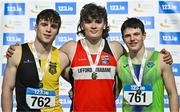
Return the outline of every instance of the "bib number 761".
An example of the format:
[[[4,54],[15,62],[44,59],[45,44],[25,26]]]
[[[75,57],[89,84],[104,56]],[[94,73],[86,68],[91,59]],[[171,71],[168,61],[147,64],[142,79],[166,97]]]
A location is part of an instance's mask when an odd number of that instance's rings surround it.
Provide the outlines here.
[[[131,105],[148,105],[152,103],[152,92],[150,92],[144,91],[140,93],[140,94],[135,91],[124,91],[124,97],[127,102]]]

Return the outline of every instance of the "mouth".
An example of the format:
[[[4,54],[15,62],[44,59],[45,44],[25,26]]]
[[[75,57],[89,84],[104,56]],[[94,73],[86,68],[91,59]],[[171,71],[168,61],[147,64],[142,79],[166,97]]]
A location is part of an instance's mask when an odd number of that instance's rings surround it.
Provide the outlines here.
[[[135,42],[131,43],[129,43],[129,46],[133,47],[137,45],[137,43]]]
[[[99,31],[95,30],[92,30],[90,32],[93,34],[95,34]]]
[[[49,39],[51,36],[50,34],[44,34],[45,38]]]

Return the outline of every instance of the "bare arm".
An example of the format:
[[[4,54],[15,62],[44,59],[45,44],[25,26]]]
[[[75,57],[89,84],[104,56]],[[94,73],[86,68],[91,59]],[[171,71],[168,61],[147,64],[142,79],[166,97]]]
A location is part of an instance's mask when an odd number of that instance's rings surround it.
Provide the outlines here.
[[[19,48],[15,47],[16,51],[15,51],[13,56],[12,57],[12,58],[7,59],[7,63],[4,76],[3,80],[2,89],[1,99],[2,101],[1,100],[2,104],[2,111],[5,112],[11,112],[12,110],[13,104],[12,106],[13,100],[13,91],[15,86],[15,82],[16,74],[18,63],[20,59],[20,55],[19,57],[20,53],[19,52],[20,46],[17,47]]]
[[[162,68],[161,72],[164,82],[166,90],[168,94],[169,101],[170,107],[170,111],[173,112],[178,112],[178,100],[177,89],[175,84],[175,80],[172,72],[172,67],[164,62],[163,61],[163,57],[162,54],[159,61],[160,63],[160,67]]]
[[[122,84],[120,79],[118,78],[118,74],[116,74],[115,77],[115,85],[114,89],[115,95],[115,99],[117,99],[118,98],[122,88]]]
[[[62,46],[59,48],[59,50],[66,54],[67,58],[68,56],[69,61],[69,65],[63,70],[62,74],[61,74],[64,79],[69,82],[71,82],[72,78],[72,75],[71,77],[72,73],[70,73],[70,65],[72,61],[73,56],[74,56],[76,45],[76,41],[69,41],[67,42]]]
[[[65,53],[60,50],[59,51],[59,56],[61,64],[62,70],[61,76],[67,81],[69,82],[69,73],[68,75],[69,70],[69,66],[70,62],[68,57]]]

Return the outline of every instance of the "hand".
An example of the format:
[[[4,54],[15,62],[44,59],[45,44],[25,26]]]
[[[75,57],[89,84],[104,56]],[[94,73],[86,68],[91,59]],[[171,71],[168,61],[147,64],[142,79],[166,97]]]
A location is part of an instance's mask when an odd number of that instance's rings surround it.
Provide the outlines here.
[[[6,56],[5,54],[6,58],[10,58],[14,53],[15,49],[14,47],[20,45],[17,43],[13,45],[10,45],[6,52]]]
[[[163,49],[159,52],[163,54],[163,59],[165,63],[166,61],[166,64],[170,64],[170,66],[173,62],[173,59],[171,53],[170,55],[170,51],[169,53],[166,49]]]

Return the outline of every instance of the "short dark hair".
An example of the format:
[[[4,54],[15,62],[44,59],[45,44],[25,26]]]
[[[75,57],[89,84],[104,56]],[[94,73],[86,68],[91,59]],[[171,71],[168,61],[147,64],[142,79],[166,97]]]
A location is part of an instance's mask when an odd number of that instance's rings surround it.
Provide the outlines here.
[[[77,27],[77,33],[78,35],[81,34],[85,36],[85,32],[84,31],[81,27],[81,23],[88,20],[89,18],[96,19],[104,19],[105,25],[106,23],[106,27],[103,31],[103,33],[102,38],[106,38],[110,35],[108,34],[109,30],[108,22],[107,13],[105,7],[99,6],[93,3],[89,3],[89,4],[84,5],[80,13],[80,18],[79,23]]]
[[[144,35],[145,31],[145,30],[143,22],[139,19],[137,18],[132,18],[134,17],[130,18],[129,18],[125,21],[124,22],[121,27],[121,33],[123,37],[124,35],[124,30],[127,28],[140,28],[140,29]]]
[[[45,20],[50,21],[56,23],[58,23],[59,27],[57,28],[59,29],[61,25],[61,18],[59,14],[57,14],[59,13],[52,9],[46,9],[44,10],[43,10],[37,15],[36,24],[39,24],[40,20]]]

